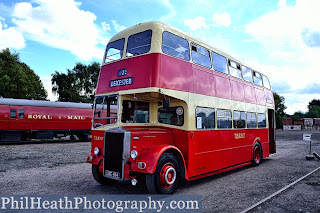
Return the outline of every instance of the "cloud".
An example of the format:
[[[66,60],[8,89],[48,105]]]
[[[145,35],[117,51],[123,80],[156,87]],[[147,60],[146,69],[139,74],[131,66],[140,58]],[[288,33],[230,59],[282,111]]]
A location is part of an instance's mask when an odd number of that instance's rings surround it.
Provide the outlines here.
[[[48,96],[47,98],[51,101],[56,101],[58,100],[58,96],[53,94],[52,91],[52,85],[51,78],[53,77],[46,75],[40,75],[40,78],[46,91],[47,91]]]
[[[110,24],[105,23],[107,22],[102,22],[101,25],[103,29],[103,31],[107,31],[111,30],[110,25]]]
[[[205,29],[209,29],[209,26],[206,24],[205,19],[204,17],[199,16],[193,19],[188,19],[184,21],[184,23],[187,27],[188,25],[192,31],[198,30],[196,29],[202,30],[202,28]]]
[[[34,0],[33,4],[26,2],[18,3],[14,6],[13,17],[13,22],[16,26],[28,39],[36,41],[52,47],[66,50],[77,56],[82,60],[90,60],[92,57],[99,58],[103,55],[103,49],[98,48],[98,45],[105,41],[101,35],[98,28],[94,23],[96,17],[93,13],[79,9],[81,3],[70,0]]]
[[[286,7],[286,0],[279,0],[278,3],[278,7],[283,8],[281,7]]]
[[[0,51],[6,48],[10,48],[21,49],[25,47],[25,41],[21,32],[14,27],[6,28],[8,29],[3,29],[3,26],[6,27],[6,24],[2,25],[3,22],[4,24],[4,19],[0,19]]]
[[[229,13],[223,12],[225,13],[220,14],[216,13],[217,14],[214,14],[212,19],[213,19],[214,26],[222,26],[226,27],[230,26],[231,22],[231,18]]]
[[[116,20],[111,20],[112,23],[116,31],[119,32],[125,29],[127,28],[124,26],[119,25]]]
[[[261,43],[264,47],[263,51],[272,58],[272,65],[268,64],[260,65],[261,71],[266,74],[270,79],[274,89],[279,89],[278,93],[286,98],[288,112],[294,111],[297,107],[306,108],[307,104],[319,91],[318,79],[320,79],[320,72],[318,72],[318,61],[320,57],[320,26],[319,24],[320,14],[317,9],[320,8],[320,1],[316,0],[302,1],[304,0],[297,0],[295,5],[291,6],[287,6],[285,1],[278,1],[278,9],[269,13],[263,15],[245,26],[245,32],[249,34],[256,42]]]

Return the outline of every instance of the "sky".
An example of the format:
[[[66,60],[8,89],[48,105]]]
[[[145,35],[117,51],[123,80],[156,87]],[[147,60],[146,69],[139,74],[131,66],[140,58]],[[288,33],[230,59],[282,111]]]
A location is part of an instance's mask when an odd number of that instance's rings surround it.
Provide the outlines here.
[[[246,63],[269,77],[273,91],[285,97],[286,113],[291,114],[297,111],[307,112],[307,103],[313,99],[320,99],[320,72],[318,63],[320,62],[320,0],[314,0],[174,0],[50,0],[0,0],[0,51],[8,47],[13,52],[18,53],[21,60],[30,66],[41,79],[47,91],[49,100],[58,99],[51,91],[51,75],[56,71],[63,72],[74,67],[76,63],[89,64],[95,60],[101,63],[105,46],[113,35],[128,27],[147,21],[162,21],[204,41]]]

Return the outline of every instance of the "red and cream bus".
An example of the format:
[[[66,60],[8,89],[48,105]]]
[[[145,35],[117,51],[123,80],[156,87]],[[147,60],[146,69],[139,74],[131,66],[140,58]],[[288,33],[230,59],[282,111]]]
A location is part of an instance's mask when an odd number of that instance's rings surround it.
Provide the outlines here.
[[[96,181],[106,185],[116,183],[117,181],[130,178],[133,185],[144,180],[150,193],[173,193],[183,179],[189,181],[248,165],[259,165],[261,160],[276,152],[275,137],[274,101],[269,80],[265,75],[225,53],[175,28],[160,22],[148,22],[133,26],[118,33],[107,44],[96,91],[92,132],[92,149],[86,161],[92,165],[92,172]]]

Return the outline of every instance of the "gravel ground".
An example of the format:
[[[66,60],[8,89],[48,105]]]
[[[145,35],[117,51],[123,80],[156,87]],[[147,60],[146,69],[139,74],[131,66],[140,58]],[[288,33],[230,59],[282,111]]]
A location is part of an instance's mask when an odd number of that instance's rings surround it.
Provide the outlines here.
[[[140,183],[135,187],[131,186],[130,181],[126,180],[120,182],[115,185],[106,187],[96,183],[91,174],[91,165],[84,163],[90,150],[90,143],[86,142],[71,143],[56,143],[13,145],[0,145],[0,195],[78,195],[101,194],[146,194],[147,190],[144,184]],[[185,186],[179,188],[176,194],[193,194],[202,195],[202,206],[204,212],[240,212],[307,174],[320,166],[320,160],[306,161],[305,157],[309,149],[309,143],[302,141],[302,131],[295,132],[278,130],[277,135],[277,154],[263,160],[259,167],[245,167],[221,174],[190,182]],[[320,170],[314,173],[278,195],[253,209],[249,212],[320,212]],[[313,150],[320,154],[320,132],[312,132]]]

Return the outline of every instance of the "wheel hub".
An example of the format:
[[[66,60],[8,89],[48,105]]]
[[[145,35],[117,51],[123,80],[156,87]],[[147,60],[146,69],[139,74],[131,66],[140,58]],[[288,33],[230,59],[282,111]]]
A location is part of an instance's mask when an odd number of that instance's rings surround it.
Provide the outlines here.
[[[167,189],[171,187],[174,183],[176,179],[176,171],[174,167],[171,163],[166,163],[162,168],[160,174],[160,182],[163,188]]]

